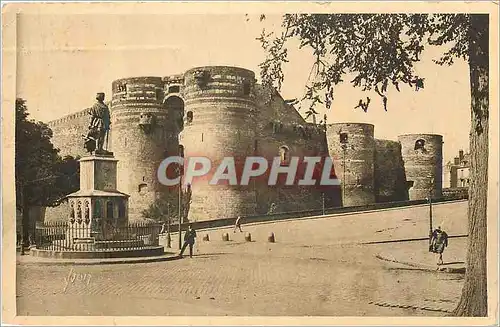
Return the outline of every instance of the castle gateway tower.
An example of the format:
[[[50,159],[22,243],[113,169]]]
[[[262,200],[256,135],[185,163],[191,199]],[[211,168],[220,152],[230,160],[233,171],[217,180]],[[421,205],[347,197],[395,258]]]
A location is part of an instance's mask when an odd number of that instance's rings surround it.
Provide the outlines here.
[[[254,91],[255,76],[252,71],[236,67],[216,66],[194,68],[187,71],[184,76],[184,87],[185,115],[184,128],[180,135],[180,144],[184,149],[185,158],[200,156],[209,158],[212,164],[212,171],[207,175],[212,176],[224,157],[235,158],[236,171],[241,171],[246,157],[254,154],[255,134],[255,117],[257,110]],[[197,221],[249,215],[254,214],[256,209],[256,196],[255,188],[250,185],[246,186],[230,185],[208,185],[208,178],[194,180],[191,186],[192,198],[188,217],[189,221]]]
[[[119,159],[118,166],[118,187],[130,195],[129,204],[129,215],[131,220],[142,219],[141,212],[149,207],[159,197],[165,196],[169,190],[158,182],[157,171],[160,163],[171,153],[175,153],[178,146],[177,129],[174,125],[176,121],[170,117],[168,110],[164,104],[164,80],[160,77],[135,77],[116,80],[112,83],[113,94],[111,110],[112,114],[112,149],[115,155]]]

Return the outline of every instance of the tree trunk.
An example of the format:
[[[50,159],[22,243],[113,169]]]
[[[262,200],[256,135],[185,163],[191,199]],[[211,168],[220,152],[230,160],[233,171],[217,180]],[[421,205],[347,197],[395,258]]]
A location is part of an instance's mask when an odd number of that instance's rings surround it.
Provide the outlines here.
[[[489,16],[485,14],[474,14],[470,16],[469,41],[469,57],[471,96],[470,167],[470,178],[468,216],[468,245],[466,261],[466,274],[461,299],[453,314],[457,316],[463,316],[484,317],[488,315],[487,294],[487,214],[488,172],[488,143],[489,71]]]

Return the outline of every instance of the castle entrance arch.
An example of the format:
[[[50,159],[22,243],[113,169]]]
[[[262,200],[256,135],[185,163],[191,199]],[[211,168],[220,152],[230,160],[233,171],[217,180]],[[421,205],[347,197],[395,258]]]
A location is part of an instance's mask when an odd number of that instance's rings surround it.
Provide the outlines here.
[[[164,102],[164,107],[166,108],[171,121],[174,122],[179,132],[183,129],[184,125],[184,100],[180,97],[176,95],[173,95],[166,98]]]

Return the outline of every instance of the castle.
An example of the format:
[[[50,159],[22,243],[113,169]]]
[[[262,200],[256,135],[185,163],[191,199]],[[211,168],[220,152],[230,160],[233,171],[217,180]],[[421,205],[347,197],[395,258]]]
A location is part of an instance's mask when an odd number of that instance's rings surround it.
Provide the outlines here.
[[[242,68],[222,66],[195,67],[180,75],[161,77],[134,77],[115,80],[112,84],[112,98],[110,104],[112,123],[108,146],[118,160],[118,188],[129,195],[129,220],[141,219],[141,211],[169,192],[179,192],[158,183],[157,168],[166,157],[182,153],[185,157],[204,156],[216,161],[228,156],[239,158],[258,155],[267,158],[297,156],[320,156],[333,158],[335,174],[341,181],[341,187],[297,186],[251,184],[247,186],[211,185],[201,182],[192,185],[188,221],[198,221],[268,213],[273,206],[278,212],[319,209],[323,207],[364,205],[379,202],[424,199],[430,195],[436,198],[442,197],[442,136],[430,134],[401,135],[397,141],[374,139],[374,125],[359,123],[335,123],[327,125],[308,123],[289,102],[284,100],[274,89],[267,89],[256,82],[254,72]],[[86,133],[89,119],[87,109],[48,123],[54,133],[53,142],[61,151],[61,155],[86,156],[80,136]],[[61,208],[48,208],[45,219],[54,219],[65,211]]]

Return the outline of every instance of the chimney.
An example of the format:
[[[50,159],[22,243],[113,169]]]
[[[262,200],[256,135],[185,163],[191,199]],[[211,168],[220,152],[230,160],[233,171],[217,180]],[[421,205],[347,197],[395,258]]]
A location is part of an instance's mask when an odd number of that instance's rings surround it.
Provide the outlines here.
[[[454,165],[459,165],[460,163],[460,158],[459,157],[455,157],[454,160]]]
[[[461,163],[463,161],[464,157],[464,152],[463,150],[459,150],[459,162]]]

